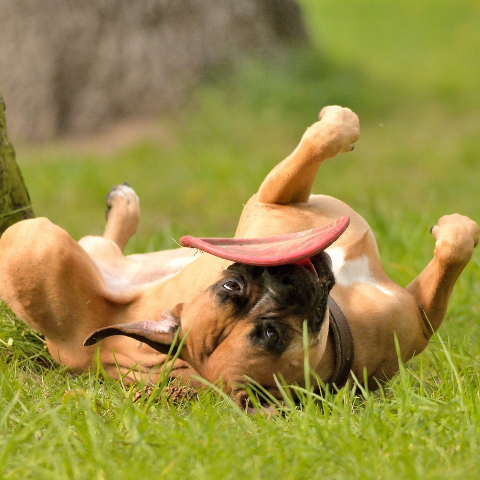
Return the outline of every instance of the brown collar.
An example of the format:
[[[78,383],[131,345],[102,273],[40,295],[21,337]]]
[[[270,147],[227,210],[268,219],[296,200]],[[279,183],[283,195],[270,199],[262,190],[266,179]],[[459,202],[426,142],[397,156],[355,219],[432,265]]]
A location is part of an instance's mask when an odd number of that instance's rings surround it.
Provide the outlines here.
[[[329,322],[330,320],[330,329],[334,337],[335,359],[335,366],[333,374],[328,384],[334,385],[339,388],[344,386],[348,378],[353,363],[354,355],[354,346],[353,337],[347,319],[337,304],[331,296],[328,296],[328,305],[330,313]]]

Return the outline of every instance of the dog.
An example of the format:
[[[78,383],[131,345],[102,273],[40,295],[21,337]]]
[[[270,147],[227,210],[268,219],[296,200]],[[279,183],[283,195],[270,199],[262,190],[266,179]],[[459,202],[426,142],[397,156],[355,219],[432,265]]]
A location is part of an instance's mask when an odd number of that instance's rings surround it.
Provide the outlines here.
[[[368,387],[373,390],[398,372],[397,337],[402,362],[422,352],[443,321],[454,284],[471,258],[480,233],[477,223],[459,214],[443,216],[430,231],[436,241],[433,259],[405,289],[392,282],[383,271],[374,234],[365,220],[344,202],[325,195],[312,195],[312,186],[321,162],[350,151],[359,137],[359,117],[349,109],[331,105],[321,110],[318,121],[307,129],[295,151],[272,170],[244,208],[234,238],[240,243],[249,238],[254,246],[269,236],[281,242],[301,232],[327,232],[331,246],[321,246],[300,261],[252,264],[224,259],[215,254],[184,248],[124,257],[123,248],[136,230],[140,217],[138,197],[128,185],[115,186],[107,197],[108,218],[103,237],[87,236],[76,243],[65,231],[44,218],[25,220],[10,227],[0,239],[0,296],[19,318],[45,336],[49,352],[58,362],[76,372],[85,372],[99,359],[107,375],[128,383],[147,378],[154,383],[165,368],[176,381],[196,385],[198,378],[221,383],[224,390],[245,405],[247,377],[257,383],[278,399],[282,396],[274,376],[281,376],[289,384],[305,385],[305,350],[313,377],[342,386],[351,374],[363,379],[366,371]],[[178,358],[172,360],[168,353],[178,353]],[[341,222],[341,232],[332,233]]]

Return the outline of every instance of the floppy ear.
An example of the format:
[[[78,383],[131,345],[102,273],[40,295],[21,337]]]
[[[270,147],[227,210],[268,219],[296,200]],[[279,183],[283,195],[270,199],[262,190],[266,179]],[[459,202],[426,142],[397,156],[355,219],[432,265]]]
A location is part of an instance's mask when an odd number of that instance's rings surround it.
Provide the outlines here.
[[[135,339],[145,343],[156,350],[162,353],[168,353],[170,347],[175,339],[175,335],[180,325],[179,317],[183,304],[179,304],[172,310],[165,310],[158,321],[144,320],[134,323],[113,325],[99,329],[92,333],[84,342],[84,346],[90,346],[107,337],[117,335],[124,335]]]

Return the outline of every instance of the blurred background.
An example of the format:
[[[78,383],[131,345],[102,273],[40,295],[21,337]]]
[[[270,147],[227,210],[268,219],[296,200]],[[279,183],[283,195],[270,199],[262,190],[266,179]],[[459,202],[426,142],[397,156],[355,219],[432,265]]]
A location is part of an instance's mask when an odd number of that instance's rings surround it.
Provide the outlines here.
[[[404,286],[432,256],[433,244],[427,232],[442,214],[460,212],[479,221],[480,121],[480,2],[473,0],[404,0],[396,2],[377,0],[240,0],[234,2],[173,0],[54,2],[0,0],[0,89],[5,101],[10,140],[14,143],[36,216],[47,216],[77,239],[86,234],[101,234],[104,224],[104,196],[113,185],[128,181],[141,197],[142,219],[137,234],[128,247],[128,252],[173,248],[180,235],[232,236],[242,207],[271,168],[291,152],[324,105],[338,104],[352,108],[360,116],[362,131],[354,152],[323,164],[314,191],[333,195],[350,204],[370,222],[378,238],[386,272]]]

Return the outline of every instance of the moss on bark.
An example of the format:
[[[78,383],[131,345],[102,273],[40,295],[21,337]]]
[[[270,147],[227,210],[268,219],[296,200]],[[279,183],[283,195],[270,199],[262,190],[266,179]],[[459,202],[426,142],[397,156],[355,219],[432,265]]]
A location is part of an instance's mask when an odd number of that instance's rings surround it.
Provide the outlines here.
[[[0,94],[0,235],[11,225],[21,220],[34,217],[33,211],[31,207],[31,201],[20,170],[15,159],[15,152],[13,146],[9,141],[7,135],[5,113],[5,104]]]

